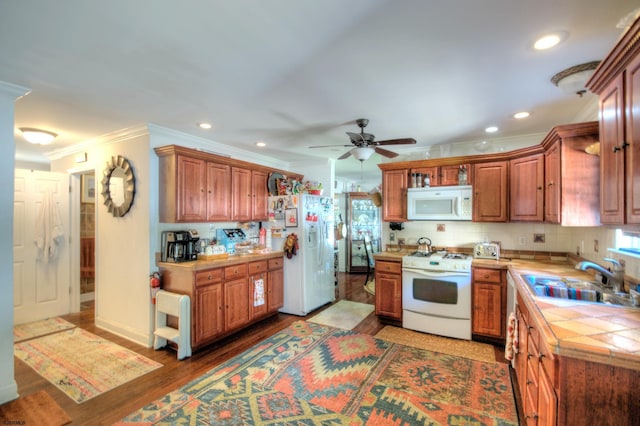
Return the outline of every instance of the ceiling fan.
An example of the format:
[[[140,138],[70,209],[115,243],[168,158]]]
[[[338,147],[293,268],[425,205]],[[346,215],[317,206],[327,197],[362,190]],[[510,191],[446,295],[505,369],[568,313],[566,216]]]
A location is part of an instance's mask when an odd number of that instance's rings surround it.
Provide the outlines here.
[[[324,148],[336,146],[352,147],[353,148],[340,156],[337,160],[345,159],[352,155],[358,160],[362,162],[366,160],[375,152],[388,158],[398,157],[397,153],[381,148],[378,146],[385,145],[415,144],[416,140],[412,138],[395,139],[379,141],[375,141],[375,135],[363,132],[370,120],[362,118],[356,120],[356,124],[361,128],[360,133],[345,132],[350,138],[352,145],[340,145],[318,146],[313,146],[309,148]]]

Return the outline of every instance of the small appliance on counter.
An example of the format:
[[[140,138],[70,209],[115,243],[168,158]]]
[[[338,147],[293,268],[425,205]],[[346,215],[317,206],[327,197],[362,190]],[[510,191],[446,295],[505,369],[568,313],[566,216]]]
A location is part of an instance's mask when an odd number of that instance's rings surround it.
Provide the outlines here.
[[[496,243],[479,243],[475,245],[474,252],[474,258],[481,259],[488,259],[499,260],[500,256],[500,245]]]
[[[232,254],[236,254],[236,243],[244,243],[246,240],[246,236],[243,230],[238,228],[231,228],[229,229],[217,229],[216,232],[217,243],[225,247],[227,253]]]
[[[199,236],[198,231],[193,229],[186,231],[166,231],[162,232],[161,237],[162,254],[161,259],[164,262],[176,263],[189,261],[197,259],[197,251]]]

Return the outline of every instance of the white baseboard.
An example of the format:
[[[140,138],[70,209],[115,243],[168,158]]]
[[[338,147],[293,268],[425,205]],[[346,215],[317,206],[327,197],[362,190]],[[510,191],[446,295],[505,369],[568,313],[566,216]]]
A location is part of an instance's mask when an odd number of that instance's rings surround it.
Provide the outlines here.
[[[95,320],[95,325],[100,328],[104,330],[122,337],[132,341],[141,345],[145,347],[151,347],[151,343],[152,339],[149,335],[143,334],[136,330],[96,317]]]

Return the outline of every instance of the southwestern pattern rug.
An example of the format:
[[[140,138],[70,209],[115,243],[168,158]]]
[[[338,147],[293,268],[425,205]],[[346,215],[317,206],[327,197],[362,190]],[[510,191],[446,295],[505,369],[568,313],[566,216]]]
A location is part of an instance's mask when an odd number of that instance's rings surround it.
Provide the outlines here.
[[[404,425],[422,424],[445,425],[517,425],[518,421],[507,364],[487,363],[392,343],[363,334],[298,320],[288,328],[213,369],[201,377],[151,403],[121,420],[118,424],[263,425],[339,425]]]
[[[163,366],[161,364],[80,328],[72,329],[14,344],[14,354],[77,403],[81,403]]]

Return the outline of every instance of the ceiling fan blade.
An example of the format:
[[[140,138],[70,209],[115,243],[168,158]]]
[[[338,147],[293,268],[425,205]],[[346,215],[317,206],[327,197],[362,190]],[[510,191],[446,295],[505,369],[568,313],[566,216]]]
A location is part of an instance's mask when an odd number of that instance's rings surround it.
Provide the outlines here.
[[[342,155],[336,159],[340,160],[348,158],[351,154],[351,151],[348,151]]]
[[[389,145],[410,144],[415,144],[416,140],[412,138],[403,138],[399,139],[395,139],[379,141],[374,142],[375,145]]]
[[[398,156],[399,154],[396,153],[388,150],[376,147],[375,148],[375,152],[379,154],[388,158],[394,158]]]
[[[339,147],[352,147],[352,145],[327,145],[325,146],[311,146],[308,148],[322,148]]]

